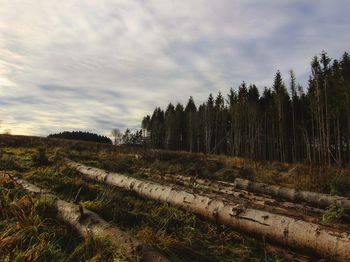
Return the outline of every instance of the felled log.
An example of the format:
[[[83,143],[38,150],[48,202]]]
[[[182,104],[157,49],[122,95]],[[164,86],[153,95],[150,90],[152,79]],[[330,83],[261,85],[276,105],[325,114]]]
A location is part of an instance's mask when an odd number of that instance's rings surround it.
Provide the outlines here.
[[[124,255],[131,261],[135,261],[139,260],[147,262],[152,262],[156,261],[161,262],[169,261],[164,256],[151,248],[143,244],[139,241],[125,232],[113,226],[104,220],[95,213],[79,205],[67,202],[59,199],[52,194],[46,192],[42,189],[22,179],[16,179],[16,182],[20,185],[27,191],[31,193],[39,194],[44,197],[48,197],[54,201],[54,205],[57,211],[57,218],[73,227],[84,239],[90,237],[108,239],[122,250]]]
[[[306,202],[317,206],[324,207],[334,204],[338,207],[346,209],[348,211],[350,211],[350,200],[344,197],[338,196],[333,196],[326,194],[289,188],[276,185],[270,185],[265,183],[255,182],[248,180],[236,178],[234,183],[236,188],[237,188],[253,192],[265,194],[281,198],[290,200],[294,202]]]
[[[272,196],[262,195],[257,195],[253,193],[246,190],[236,189],[234,184],[232,183],[222,181],[205,179],[201,178],[178,175],[165,174],[161,175],[157,174],[155,175],[148,173],[147,178],[155,181],[159,180],[164,181],[169,181],[177,183],[185,186],[189,186],[195,188],[219,193],[225,195],[231,195],[238,198],[244,199],[248,201],[256,203],[260,203],[264,205],[279,207],[290,210],[291,209],[301,212],[309,214],[315,214],[320,215],[325,211],[318,208],[290,202],[277,200],[272,198]]]
[[[253,235],[263,236],[266,238],[294,248],[311,251],[338,261],[350,261],[350,234],[330,229],[317,224],[307,222],[293,218],[243,206],[244,205],[225,203],[226,202],[198,194],[189,193],[183,190],[178,190],[172,187],[129,177],[115,173],[110,173],[103,170],[82,165],[66,159],[67,166],[78,171],[90,178],[108,184],[116,186],[123,189],[132,191],[143,197],[168,203],[182,208],[207,218]]]
[[[226,190],[222,191],[214,186],[204,185],[194,182],[189,182],[186,180],[179,180],[180,175],[176,175],[176,179],[173,179],[171,175],[148,174],[146,180],[173,187],[182,190],[196,194],[200,194],[234,204],[239,204],[256,209],[264,210],[273,213],[287,216],[313,223],[318,223],[321,221],[324,210],[284,201],[279,201],[270,197],[259,196],[243,190],[232,190],[232,193]],[[338,223],[335,223],[333,227],[341,230],[342,229],[346,228],[346,226]],[[185,175],[180,177],[186,177]]]

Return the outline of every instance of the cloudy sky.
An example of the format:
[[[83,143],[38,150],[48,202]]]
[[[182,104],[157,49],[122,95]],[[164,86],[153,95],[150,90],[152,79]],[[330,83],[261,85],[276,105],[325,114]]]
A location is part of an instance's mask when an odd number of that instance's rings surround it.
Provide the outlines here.
[[[47,135],[52,132],[67,130],[87,130],[108,135],[112,127],[137,129],[143,116],[152,112],[155,105],[164,107],[170,102],[186,102],[191,94],[197,103],[203,102],[210,92],[216,94],[219,90],[226,94],[230,87],[237,88],[240,82],[255,83],[260,87],[271,86],[275,71],[279,68],[288,84],[288,70],[294,69],[299,82],[305,86],[309,73],[309,66],[311,57],[325,49],[332,58],[339,58],[344,51],[349,51],[350,33],[350,0],[285,0],[214,0],[172,0],[67,0],[63,1],[45,0],[26,1],[0,0],[0,116],[1,124],[0,133],[9,128],[13,134]]]

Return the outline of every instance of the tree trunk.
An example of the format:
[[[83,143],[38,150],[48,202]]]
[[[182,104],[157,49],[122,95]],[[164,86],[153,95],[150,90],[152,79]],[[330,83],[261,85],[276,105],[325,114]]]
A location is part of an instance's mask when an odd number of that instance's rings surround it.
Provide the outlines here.
[[[199,193],[214,199],[220,199],[226,203],[230,203],[234,205],[239,204],[252,208],[299,219],[309,222],[315,223],[319,223],[325,210],[290,202],[280,201],[277,200],[265,195],[256,195],[248,191],[234,189],[234,185],[228,186],[223,186],[221,181],[210,182],[210,180],[200,179],[196,179],[190,180],[186,177],[178,175],[174,177],[170,175],[153,175],[149,174],[147,179],[154,182],[166,183],[166,185],[179,189],[178,185],[187,186],[186,191],[197,194]],[[335,228],[342,230],[346,230],[346,227],[342,224],[336,224],[331,225]]]
[[[263,183],[255,182],[239,178],[236,178],[234,183],[236,188],[243,189],[249,191],[260,193],[291,200],[297,202],[307,202],[314,205],[324,207],[334,204],[339,207],[350,211],[350,200],[344,197],[338,196],[333,196],[326,194],[300,190],[275,185],[271,185]]]
[[[103,238],[111,240],[115,244],[122,249],[124,255],[132,261],[138,260],[150,262],[158,261],[159,262],[164,262],[168,261],[165,257],[149,247],[143,244],[136,239],[128,235],[128,234],[113,226],[101,218],[95,213],[76,204],[71,203],[58,199],[54,195],[47,193],[42,189],[24,180],[16,179],[16,182],[22,186],[27,191],[31,193],[41,194],[44,196],[54,200],[54,205],[57,210],[57,218],[73,227],[83,238],[87,238],[91,236],[95,238]]]
[[[67,160],[66,165],[93,179],[128,190],[132,191],[143,197],[157,200],[171,204],[185,209],[220,223],[229,225],[239,230],[244,231],[250,234],[262,236],[285,245],[310,251],[323,255],[331,257],[335,260],[344,261],[350,261],[350,235],[344,232],[342,233],[329,229],[313,223],[309,223],[304,221],[251,208],[247,208],[242,205],[234,205],[202,195],[190,193],[170,187],[125,176],[115,173],[111,173],[95,168],[89,167]]]
[[[285,209],[286,213],[292,208],[294,212],[296,211],[299,213],[314,214],[321,215],[325,210],[317,208],[295,203],[282,201],[278,201],[266,195],[256,195],[248,191],[236,189],[234,183],[232,183],[221,181],[205,179],[179,175],[174,175],[166,174],[162,175],[150,174],[146,174],[148,179],[154,179],[154,181],[166,181],[175,183],[179,183],[185,186],[191,186],[196,189],[200,189],[218,193],[225,195],[232,196],[253,204],[258,204],[265,205],[265,208],[272,207],[276,208],[277,207]]]

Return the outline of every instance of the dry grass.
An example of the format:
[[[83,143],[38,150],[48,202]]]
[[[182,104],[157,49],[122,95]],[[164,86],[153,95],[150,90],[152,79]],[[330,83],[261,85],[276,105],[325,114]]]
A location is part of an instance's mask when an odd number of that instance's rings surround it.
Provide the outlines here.
[[[83,241],[67,226],[60,224],[56,219],[56,211],[51,201],[44,198],[30,196],[19,187],[13,179],[1,172],[0,177],[0,188],[1,186],[0,201],[0,261],[85,261],[93,258],[96,261],[111,261],[116,257],[123,259],[117,248],[104,239],[90,239]]]
[[[153,172],[199,176],[228,181],[233,181],[237,176],[259,181],[318,191],[348,195],[350,188],[349,169],[341,169],[301,164],[293,165],[274,162],[264,162],[232,157],[164,151],[144,151],[143,149],[113,148],[76,143],[71,146],[67,143],[62,146],[56,140],[52,145],[32,142],[32,148],[11,147],[3,148],[1,153],[11,157],[13,166],[17,165],[24,169],[10,168],[26,178],[49,190],[65,200],[74,200],[80,189],[78,200],[84,206],[96,212],[102,217],[145,242],[154,246],[166,254],[174,261],[259,261],[267,259],[269,261],[280,261],[275,253],[266,253],[262,241],[245,236],[224,226],[209,222],[197,216],[170,206],[143,199],[131,193],[116,190],[104,185],[84,179],[78,173],[52,164],[63,156],[67,156],[81,162],[110,170],[135,176],[142,175],[142,170],[146,168]],[[4,250],[0,260],[13,260],[19,255],[40,260],[39,255],[45,257],[50,253],[57,261],[63,258],[67,261],[79,261],[83,260],[100,261],[109,260],[104,255],[111,256],[109,244],[98,240],[82,241],[66,227],[53,219],[45,220],[49,217],[53,218],[50,209],[38,208],[30,202],[10,179],[0,179],[1,192],[2,196],[1,207],[9,207],[11,202],[16,203],[16,210],[23,210],[15,214],[8,208],[1,208],[0,232],[7,224],[16,229],[18,221],[28,221],[21,228],[20,239],[14,230],[1,236],[1,250]],[[46,153],[51,165],[33,165],[33,157],[39,144],[46,147]],[[22,234],[33,236],[35,230],[28,225],[34,225],[44,234],[38,234],[43,241],[28,244]],[[73,248],[66,248],[65,242],[72,243]],[[330,210],[332,214],[338,211]]]
[[[66,200],[73,200],[77,191],[81,188],[80,194],[78,199],[82,205],[96,212],[107,221],[111,221],[117,226],[133,235],[137,236],[146,243],[152,245],[163,252],[174,261],[231,261],[233,257],[240,261],[248,259],[260,259],[259,246],[254,240],[247,237],[244,237],[231,229],[210,223],[199,217],[166,204],[160,204],[155,201],[145,200],[131,193],[117,190],[104,185],[83,179],[80,175],[67,169],[57,174],[57,170],[47,168],[39,168],[40,172],[37,171],[26,174],[26,178],[40,185],[49,189],[53,192]]]

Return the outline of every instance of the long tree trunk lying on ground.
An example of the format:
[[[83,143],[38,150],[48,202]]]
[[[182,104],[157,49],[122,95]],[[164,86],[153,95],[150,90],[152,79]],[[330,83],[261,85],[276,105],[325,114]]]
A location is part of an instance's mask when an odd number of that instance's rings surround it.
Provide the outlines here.
[[[206,185],[190,182],[186,180],[179,180],[179,175],[176,175],[177,179],[172,179],[172,175],[148,175],[147,180],[181,190],[185,189],[187,191],[194,194],[200,194],[212,198],[221,200],[224,202],[229,202],[235,204],[240,204],[246,207],[263,210],[273,213],[296,218],[308,222],[317,223],[321,220],[324,210],[319,209],[289,202],[279,201],[270,197],[257,196],[252,193],[242,190],[230,190],[233,192],[229,192],[226,190],[220,190],[219,188],[211,187]],[[333,227],[341,230],[346,228],[346,226],[338,223],[333,225]]]
[[[142,261],[152,262],[156,261],[161,262],[169,261],[166,258],[151,248],[143,244],[136,239],[105,221],[95,213],[78,205],[61,200],[51,194],[47,193],[40,188],[22,179],[16,179],[16,182],[29,192],[39,194],[54,200],[54,205],[57,210],[57,218],[72,226],[82,237],[86,238],[91,236],[95,238],[102,238],[107,239],[121,248],[125,256],[132,261],[140,259]]]
[[[326,194],[308,191],[298,190],[290,188],[247,180],[246,179],[236,178],[234,183],[227,182],[179,175],[167,175],[169,174],[163,176],[166,178],[190,185],[199,185],[217,192],[239,196],[246,197],[253,200],[262,201],[274,200],[267,197],[276,197],[295,202],[306,202],[312,205],[323,208],[333,204],[350,211],[350,200],[344,197],[338,196],[333,196]],[[283,202],[279,201],[279,203],[287,208],[296,208],[314,213],[322,213],[324,210],[318,208],[310,207],[303,205],[295,204],[288,202]],[[258,196],[251,193],[260,193],[266,196]]]
[[[245,207],[243,205],[226,203],[209,197],[174,189],[174,188],[125,176],[115,173],[110,173],[103,170],[82,165],[66,159],[67,166],[74,169],[87,176],[93,179],[128,190],[130,190],[146,198],[153,199],[172,204],[203,216],[215,221],[228,225],[251,234],[263,236],[271,240],[293,247],[315,252],[322,255],[330,257],[335,260],[344,261],[350,261],[350,234],[329,229],[319,225],[264,211]]]
[[[163,176],[159,175],[160,177],[164,177],[166,179],[173,180],[190,185],[198,185],[212,190],[218,192],[238,196],[246,197],[255,201],[274,201],[270,199],[266,197],[277,197],[296,202],[306,202],[319,207],[327,207],[332,204],[350,211],[350,200],[344,197],[338,196],[333,196],[326,194],[308,191],[298,190],[290,188],[247,180],[246,179],[236,178],[234,183],[227,182],[179,175],[169,175],[167,174]],[[297,208],[309,212],[318,213],[322,213],[324,210],[303,205],[295,204],[288,202],[283,202],[279,201],[281,205],[285,206],[287,208]],[[260,193],[266,196],[258,196],[251,193]]]
[[[296,210],[300,212],[316,214],[322,214],[325,210],[317,208],[295,203],[283,201],[278,201],[270,196],[264,195],[258,196],[251,192],[244,190],[236,189],[234,184],[232,183],[222,181],[205,179],[201,178],[179,175],[164,174],[162,175],[157,174],[155,175],[146,173],[147,179],[157,178],[154,180],[164,180],[174,182],[183,185],[206,190],[219,193],[226,195],[231,195],[235,197],[246,199],[247,201],[256,202],[271,206],[276,206],[287,209],[292,209]]]
[[[334,204],[339,207],[346,209],[348,211],[350,211],[350,200],[344,197],[338,196],[333,196],[326,194],[318,193],[309,191],[297,190],[296,189],[256,182],[238,178],[236,178],[234,184],[236,188],[258,193],[260,193],[282,198],[297,202],[307,202],[314,205],[324,207]]]

